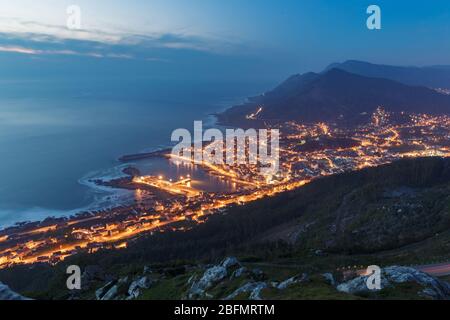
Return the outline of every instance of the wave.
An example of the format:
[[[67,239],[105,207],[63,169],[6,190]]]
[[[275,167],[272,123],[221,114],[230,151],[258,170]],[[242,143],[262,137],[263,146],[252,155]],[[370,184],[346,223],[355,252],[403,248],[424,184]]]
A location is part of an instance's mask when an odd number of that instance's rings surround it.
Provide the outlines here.
[[[55,209],[39,207],[6,209],[0,209],[0,230],[24,222],[33,222],[42,221],[50,217],[70,217],[83,212],[105,210],[129,203],[134,200],[134,194],[131,190],[117,189],[106,186],[99,185],[94,182],[96,180],[112,180],[128,176],[122,172],[124,168],[134,165],[133,163],[126,163],[99,170],[91,171],[78,180],[79,184],[88,188],[88,194],[93,200],[86,206],[70,209]],[[203,117],[204,128],[220,127],[217,124],[217,118],[210,114]],[[157,151],[167,149],[173,147],[174,143],[166,144],[148,148],[140,151],[144,153]],[[221,107],[229,106],[230,101],[221,103]]]
[[[116,189],[110,187],[97,185],[93,180],[99,179],[104,180],[109,180],[119,178],[126,176],[122,171],[128,165],[121,165],[110,168],[91,172],[87,174],[78,181],[81,185],[88,187],[93,199],[90,204],[77,208],[64,210],[39,207],[8,209],[0,209],[0,230],[6,228],[16,225],[20,223],[42,221],[50,217],[70,217],[83,212],[106,210],[110,208],[116,207],[121,204],[129,203],[134,199],[133,192],[128,190]]]

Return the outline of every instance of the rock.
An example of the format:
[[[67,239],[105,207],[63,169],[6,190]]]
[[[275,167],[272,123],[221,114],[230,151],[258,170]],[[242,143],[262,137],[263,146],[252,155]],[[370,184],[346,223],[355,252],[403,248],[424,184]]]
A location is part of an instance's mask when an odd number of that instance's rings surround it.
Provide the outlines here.
[[[194,275],[193,275],[188,279],[187,284],[190,285],[195,281],[196,277],[195,273]]]
[[[295,276],[284,281],[280,283],[277,287],[277,289],[282,290],[287,289],[289,286],[306,281],[308,277],[307,274],[303,274],[301,275]]]
[[[138,298],[142,289],[147,289],[151,287],[153,283],[152,279],[146,276],[144,276],[132,282],[128,290],[128,294],[130,299],[134,299]]]
[[[118,290],[118,285],[113,285],[103,296],[100,300],[112,300],[117,296]]]
[[[437,279],[425,273],[419,271],[413,268],[407,267],[399,267],[395,266],[383,269],[390,281],[396,283],[415,282],[424,286],[427,293],[435,293],[430,295],[432,297],[436,299],[450,299],[450,284],[446,282]]]
[[[227,269],[221,265],[219,266],[214,266],[206,270],[202,277],[201,277],[199,281],[193,283],[189,292],[189,298],[194,298],[204,296],[206,290],[210,288],[222,280],[227,277]]]
[[[149,266],[145,266],[143,272],[144,275],[147,275],[152,273],[152,271],[150,267]]]
[[[227,257],[221,264],[222,266],[228,270],[229,269],[235,267],[240,267],[241,265],[237,258],[233,257]]]
[[[113,285],[104,295],[101,299],[102,300],[114,300],[118,298],[119,298],[119,291],[128,281],[128,277],[124,277],[124,278],[119,279],[116,284]]]
[[[419,271],[413,268],[407,267],[392,266],[382,269],[381,274],[381,289],[403,283],[409,282],[413,282],[424,287],[424,289],[417,294],[422,296],[424,295],[436,299],[450,299],[450,284],[439,280],[425,273]],[[357,294],[371,292],[367,287],[367,283],[368,276],[360,276],[337,286],[337,290],[346,293]]]
[[[96,296],[97,300],[101,300],[104,296],[116,283],[116,281],[111,281],[106,284],[106,285],[102,287],[97,290],[96,291]]]
[[[240,268],[234,271],[231,277],[234,278],[239,278],[245,275],[248,271],[248,269],[244,267],[240,267]]]
[[[348,281],[338,285],[337,288],[338,291],[353,294],[358,294],[370,292],[373,292],[373,290],[370,290],[367,285],[368,276],[359,276],[357,277],[352,279]],[[386,277],[382,275],[381,280],[381,290],[385,288],[390,286],[390,284]]]
[[[0,299],[1,301],[6,300],[32,300],[30,299],[25,297],[13,291],[6,285],[0,282]]]
[[[262,300],[262,298],[260,296],[261,291],[266,288],[267,288],[267,284],[263,282],[257,284],[255,288],[252,291],[249,297],[250,300]]]
[[[249,298],[251,300],[263,300],[260,296],[261,291],[266,288],[267,288],[267,284],[264,282],[249,282],[233,292],[233,293],[226,297],[224,300],[230,300],[234,299],[240,295],[241,294],[246,293],[250,293]]]
[[[267,278],[266,277],[264,273],[261,269],[254,269],[251,271],[252,277],[255,281],[263,281]]]
[[[279,284],[279,282],[273,281],[271,283],[270,281],[270,286],[274,288],[277,288]]]
[[[335,281],[334,277],[332,273],[325,273],[321,275],[324,277],[327,282],[328,283],[333,286],[336,286],[336,279]]]
[[[431,298],[437,300],[439,300],[439,296],[436,296],[436,294],[434,290],[429,288],[427,288],[423,290],[418,294],[421,296],[425,298]]]
[[[242,267],[238,260],[234,257],[227,257],[218,265],[212,266],[207,269],[203,275],[198,281],[194,281],[188,293],[188,298],[192,299],[206,296],[206,290],[212,287],[227,277],[233,274],[233,269]]]
[[[205,293],[205,297],[208,299],[213,299],[214,297],[214,296],[208,293]]]
[[[203,276],[200,280],[200,283],[204,285],[203,287],[207,288],[212,286],[212,284],[224,279],[227,275],[227,271],[224,267],[218,266],[214,266],[206,271]]]

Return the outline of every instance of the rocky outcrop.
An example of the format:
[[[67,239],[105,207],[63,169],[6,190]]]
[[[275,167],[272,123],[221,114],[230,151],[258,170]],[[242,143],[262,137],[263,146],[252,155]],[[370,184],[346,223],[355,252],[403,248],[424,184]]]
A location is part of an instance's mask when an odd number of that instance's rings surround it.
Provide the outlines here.
[[[0,282],[0,300],[32,300],[21,295],[13,291],[6,285]]]
[[[331,273],[326,273],[322,274],[323,277],[327,283],[334,287],[335,285],[336,287],[336,281],[333,274]]]
[[[128,277],[125,277],[118,280],[119,281],[114,281],[106,286],[108,289],[107,291],[105,287],[105,291],[106,291],[103,296],[99,294],[97,298],[101,297],[100,298],[100,300],[113,300],[120,299],[119,294],[119,292],[123,291],[124,287],[127,285],[128,281]]]
[[[301,283],[307,280],[308,278],[307,274],[303,274],[301,275],[295,276],[288,279],[284,281],[277,285],[277,289],[282,290],[286,289],[290,286],[296,284]]]
[[[262,281],[266,280],[266,276],[264,272],[260,269],[254,269],[252,270],[251,271],[251,277],[256,281]]]
[[[118,286],[116,285],[114,285],[106,292],[104,296],[99,299],[102,300],[112,300],[116,298],[118,291]]]
[[[242,294],[246,294],[249,293],[249,299],[252,300],[262,300],[260,294],[262,290],[268,287],[267,283],[263,282],[249,282],[244,285],[225,298],[224,300],[232,300],[236,298]]]
[[[131,283],[129,288],[128,291],[128,299],[136,299],[140,296],[141,290],[150,288],[153,284],[154,281],[149,277],[148,276],[144,276],[140,278],[139,278]]]
[[[396,283],[415,282],[425,287],[423,291],[419,294],[423,295],[428,296],[434,299],[450,299],[450,284],[446,282],[437,279],[425,273],[412,268],[404,267],[391,267],[384,269],[384,271],[390,281]]]
[[[236,258],[232,257],[227,257],[221,264],[213,266],[207,269],[202,276],[198,281],[194,281],[188,293],[189,299],[194,299],[201,298],[206,296],[206,291],[221,281],[230,276],[237,270],[241,267],[240,263]]]
[[[142,291],[148,289],[154,285],[157,280],[152,276],[153,272],[149,266],[145,266],[142,274],[132,277],[125,277],[118,279],[112,280],[102,287],[97,289],[95,293],[97,300],[132,300],[136,299],[141,295]]]
[[[244,276],[248,274],[249,273],[248,269],[244,267],[240,267],[240,268],[234,271],[231,277],[234,278],[239,278]]]
[[[144,275],[147,275],[152,274],[152,270],[150,266],[145,266],[143,272]]]
[[[356,294],[356,295],[369,292],[373,292],[375,290],[370,290],[367,285],[368,276],[360,276],[346,282],[342,283],[337,286],[337,290],[341,292],[352,294]],[[381,277],[381,289],[383,289],[389,286],[390,284],[385,277]]]
[[[228,269],[236,267],[240,267],[241,265],[237,258],[233,257],[228,257],[223,261],[221,265],[225,268]]]
[[[206,291],[210,291],[220,284],[226,284],[226,281],[237,279],[244,280],[249,279],[244,284],[223,299],[228,300],[245,297],[251,300],[262,300],[261,293],[263,289],[271,287],[281,291],[286,289],[295,284],[302,283],[309,279],[308,274],[301,274],[290,278],[280,283],[273,282],[269,284],[266,274],[260,269],[249,269],[242,266],[236,258],[227,258],[220,264],[209,267],[197,281],[192,277],[187,281],[191,286],[187,296],[190,299],[215,298]]]
[[[205,295],[205,291],[227,277],[227,269],[221,265],[217,266],[214,266],[206,270],[202,277],[197,281],[193,283],[189,292],[189,298],[192,299],[201,297]]]
[[[115,285],[115,281],[111,281],[107,283],[107,284],[100,288],[96,290],[95,295],[97,300],[101,300],[110,289]]]
[[[131,300],[136,299],[141,295],[142,290],[148,289],[156,282],[149,276],[145,275],[136,278],[135,280],[130,282],[128,277],[121,278],[117,281],[112,281],[108,283],[104,286],[96,291],[96,296],[97,300]]]
[[[409,282],[418,284],[423,287],[422,291],[418,292],[419,296],[432,298],[433,299],[450,299],[450,286],[447,282],[441,281],[425,273],[419,271],[413,268],[408,267],[392,266],[393,267],[388,267],[381,270],[381,289],[394,286],[397,284],[405,283]],[[360,276],[337,286],[337,290],[342,292],[359,295],[363,293],[374,292],[368,288],[367,283],[368,276]]]

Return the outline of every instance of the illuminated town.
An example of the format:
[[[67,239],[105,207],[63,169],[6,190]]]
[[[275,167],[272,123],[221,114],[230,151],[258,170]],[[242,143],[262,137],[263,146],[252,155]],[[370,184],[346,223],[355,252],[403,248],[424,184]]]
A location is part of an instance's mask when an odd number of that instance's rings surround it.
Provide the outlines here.
[[[354,127],[346,127],[331,123],[306,124],[290,122],[275,126],[282,132],[279,148],[280,171],[270,176],[261,174],[260,165],[238,165],[214,164],[178,158],[167,153],[162,156],[176,165],[183,165],[187,162],[222,180],[229,181],[233,188],[220,192],[205,192],[194,187],[195,176],[180,176],[176,181],[166,178],[162,172],[159,176],[134,176],[104,183],[112,187],[133,190],[135,202],[102,211],[81,213],[71,218],[50,218],[42,222],[25,223],[0,231],[0,269],[21,264],[46,263],[55,264],[67,257],[82,251],[92,253],[102,249],[121,250],[141,236],[150,236],[156,233],[179,231],[184,232],[198,224],[205,223],[210,215],[225,211],[230,206],[243,204],[298,188],[320,177],[381,165],[406,157],[450,157],[450,117],[425,115],[392,114],[379,107],[368,123]],[[255,120],[262,110],[258,110],[246,118]]]

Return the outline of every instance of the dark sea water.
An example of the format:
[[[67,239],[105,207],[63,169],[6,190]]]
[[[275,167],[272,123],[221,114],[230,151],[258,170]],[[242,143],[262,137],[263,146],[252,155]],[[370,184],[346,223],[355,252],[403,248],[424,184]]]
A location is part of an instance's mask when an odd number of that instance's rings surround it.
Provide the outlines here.
[[[223,81],[174,81],[149,79],[104,79],[0,80],[0,228],[19,221],[40,220],[49,216],[69,215],[81,210],[108,206],[127,198],[127,192],[94,187],[88,180],[92,178],[120,176],[122,167],[116,159],[121,155],[157,149],[171,144],[170,137],[173,130],[179,128],[192,129],[194,120],[204,120],[206,124],[213,125],[210,114],[242,101],[248,96],[257,94],[269,88],[273,84]],[[158,173],[167,165],[154,161],[139,164],[146,173]]]

